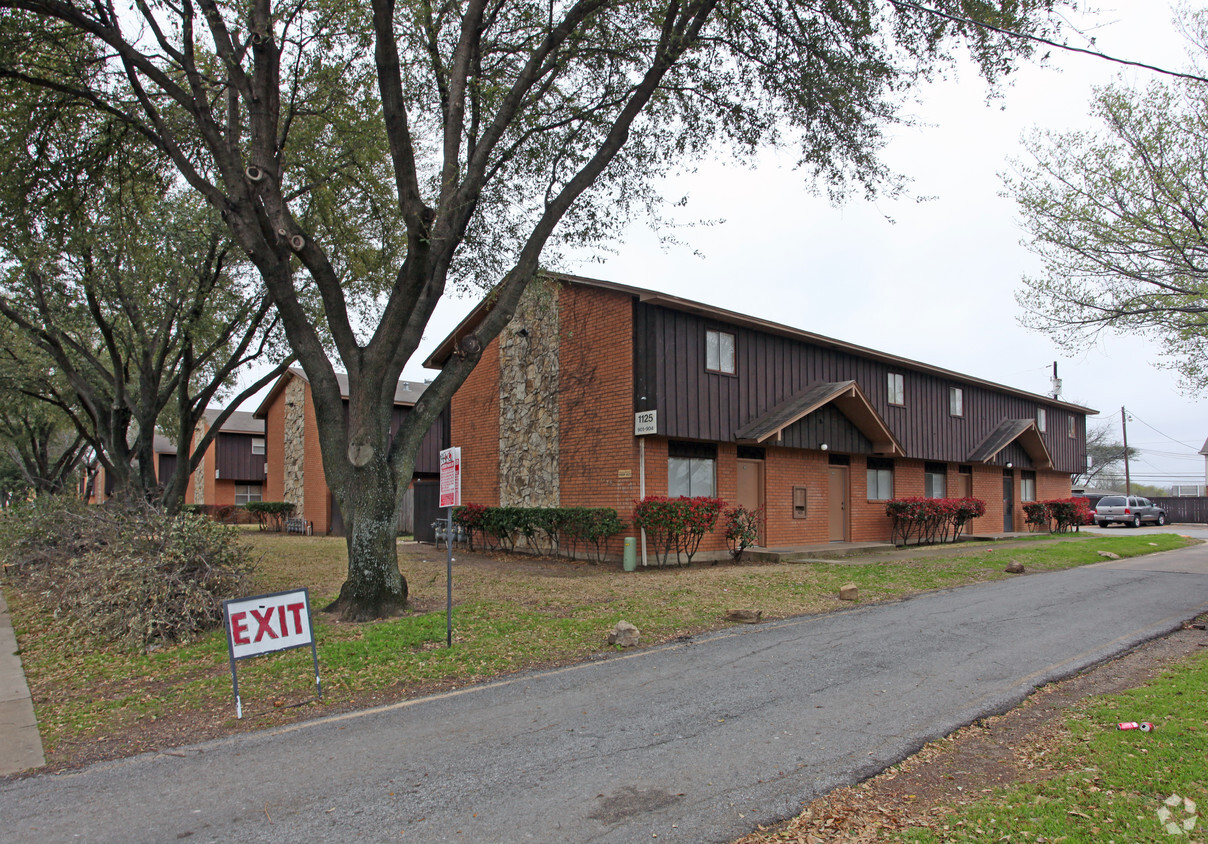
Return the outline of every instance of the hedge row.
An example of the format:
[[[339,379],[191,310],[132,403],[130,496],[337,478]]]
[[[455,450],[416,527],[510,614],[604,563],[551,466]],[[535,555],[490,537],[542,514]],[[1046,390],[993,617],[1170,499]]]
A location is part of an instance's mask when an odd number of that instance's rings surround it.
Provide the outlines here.
[[[1038,529],[1044,529],[1051,533],[1067,533],[1071,527],[1076,528],[1091,521],[1091,512],[1089,506],[1089,499],[1078,497],[1023,503],[1026,524]]]
[[[661,566],[667,564],[671,551],[675,551],[677,565],[684,565],[681,555],[685,555],[689,566],[705,534],[712,530],[725,505],[723,500],[710,497],[689,497],[669,498],[661,496],[649,496],[636,502],[633,514],[634,528],[644,529],[654,548],[656,558]]]
[[[956,541],[965,530],[973,519],[984,515],[986,508],[984,501],[974,498],[940,499],[914,497],[892,500],[886,503],[886,514],[893,519],[891,541],[898,545],[908,545],[913,535],[917,544],[932,544]]]
[[[571,558],[577,557],[581,548],[594,562],[602,561],[607,554],[609,540],[626,527],[613,508],[561,507],[555,508],[493,507],[475,504],[468,504],[453,510],[453,523],[462,528],[468,540],[469,548],[473,550],[476,537],[483,549],[512,551],[522,539],[536,553],[554,556],[562,553]]]

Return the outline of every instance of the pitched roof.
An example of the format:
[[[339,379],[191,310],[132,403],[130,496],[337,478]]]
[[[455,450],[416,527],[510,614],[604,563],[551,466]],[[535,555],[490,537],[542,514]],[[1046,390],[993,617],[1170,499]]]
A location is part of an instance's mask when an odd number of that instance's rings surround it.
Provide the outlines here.
[[[988,463],[1008,445],[1018,439],[1035,466],[1041,469],[1052,469],[1052,460],[1034,419],[1009,419],[1003,421],[978,447],[968,458],[969,462]]]
[[[1204,444],[1199,453],[1208,456],[1208,440],[1207,438]]]
[[[927,364],[777,323],[652,290],[601,280],[559,273],[545,273],[551,280],[598,289],[607,290],[634,297],[641,302],[706,317],[710,319],[769,333],[848,353],[890,365],[936,376],[960,383],[980,386],[1050,406],[1063,408],[1082,414],[1093,415],[1099,411],[1043,395],[1021,390]],[[473,309],[436,348],[422,364],[427,368],[440,369],[453,353],[458,342],[473,331],[494,306],[495,298],[488,296]]]
[[[826,405],[834,403],[837,409],[855,425],[873,445],[874,453],[904,456],[904,451],[889,428],[864,395],[854,380],[840,382],[821,382],[807,386],[804,390],[742,426],[735,433],[736,441],[764,442],[774,436],[779,440],[784,429]]]
[[[285,387],[289,379],[296,377],[309,384],[309,380],[302,367],[292,366],[274,384],[252,415],[259,419],[264,419],[267,414],[267,409]],[[413,406],[428,387],[428,383],[400,379],[395,390],[394,405]],[[348,376],[344,373],[334,373],[343,398],[347,399],[349,395]]]
[[[252,412],[242,411],[233,411],[220,428],[220,431],[226,433],[255,434],[265,434],[265,423],[263,419],[256,418]],[[205,417],[207,424],[212,425],[222,411],[215,408],[210,408],[205,411]]]

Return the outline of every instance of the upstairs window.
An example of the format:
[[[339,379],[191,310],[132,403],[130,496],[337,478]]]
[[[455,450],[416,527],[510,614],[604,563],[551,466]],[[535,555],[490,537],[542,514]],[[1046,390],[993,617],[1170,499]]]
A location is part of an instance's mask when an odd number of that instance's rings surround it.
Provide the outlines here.
[[[257,455],[266,455],[266,440],[263,438],[252,438],[252,454]]]
[[[1067,436],[1070,438],[1076,438],[1076,422],[1074,416],[1070,415],[1067,419]]]
[[[1047,431],[1047,416],[1046,409],[1042,408],[1037,408],[1036,421],[1038,429],[1042,434]]]
[[[955,387],[950,387],[949,393],[950,415],[954,417],[963,417],[963,389]]]
[[[714,330],[706,330],[706,368],[710,371],[728,374],[735,374],[735,334]]]
[[[904,405],[904,378],[902,374],[894,373],[889,373],[887,382],[888,388],[888,400],[891,405]]]

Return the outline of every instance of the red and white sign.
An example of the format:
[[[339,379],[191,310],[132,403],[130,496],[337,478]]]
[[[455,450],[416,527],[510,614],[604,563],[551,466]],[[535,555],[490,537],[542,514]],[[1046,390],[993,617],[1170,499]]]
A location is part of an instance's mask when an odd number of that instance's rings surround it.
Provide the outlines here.
[[[459,446],[440,451],[440,487],[439,508],[445,508],[461,506],[461,450]]]
[[[223,607],[231,658],[235,660],[266,653],[310,645],[314,643],[307,589],[225,601]]]

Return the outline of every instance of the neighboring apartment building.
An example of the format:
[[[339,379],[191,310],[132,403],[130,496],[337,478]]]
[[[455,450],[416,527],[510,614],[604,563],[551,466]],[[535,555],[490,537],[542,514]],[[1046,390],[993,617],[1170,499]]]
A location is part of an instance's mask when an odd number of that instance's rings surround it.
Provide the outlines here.
[[[221,506],[237,505],[262,500],[267,447],[264,422],[254,418],[250,412],[234,411],[223,424],[194,472],[186,490],[185,503]],[[164,435],[156,433],[153,440],[157,478],[161,484],[166,484],[174,473],[178,457],[176,446]],[[112,496],[113,484],[104,468],[98,466],[94,478],[90,481],[89,500],[95,504]],[[208,409],[197,429],[197,438],[205,435],[221,412],[216,409]]]
[[[264,421],[256,418],[250,412],[234,411],[222,425],[194,471],[186,493],[185,503],[215,506],[238,506],[254,501],[266,500],[264,494],[268,453]],[[221,411],[214,409],[207,409],[196,433],[197,438],[204,436],[212,426]],[[165,459],[161,456],[159,477],[163,483],[170,475],[165,473]]]
[[[278,379],[252,415],[264,426],[265,438],[269,444],[262,500],[293,502],[296,515],[311,523],[316,534],[343,534],[343,519],[326,482],[319,444],[314,406],[308,379],[301,367],[292,367]],[[425,435],[413,472],[417,484],[439,476],[439,451],[449,444],[449,414],[447,408]],[[401,379],[396,387],[392,433],[423,393],[426,384]],[[415,528],[418,533],[435,518],[435,495],[416,494]],[[336,374],[346,404],[348,395],[347,375]],[[427,506],[430,497],[433,505]]]
[[[641,495],[713,495],[767,513],[762,545],[776,547],[833,541],[886,540],[892,531],[884,503],[893,497],[978,497],[987,503],[987,514],[973,526],[976,533],[1024,529],[1023,501],[1070,496],[1070,475],[1084,470],[1086,417],[1093,410],[770,322],[653,291],[591,279],[557,275],[528,293],[509,327],[487,347],[479,365],[453,399],[450,444],[462,447],[462,501],[492,505],[613,507],[626,519]],[[491,305],[474,310],[424,363],[439,369]],[[722,547],[720,534],[706,547]]]

